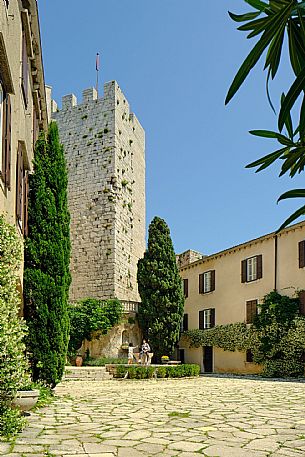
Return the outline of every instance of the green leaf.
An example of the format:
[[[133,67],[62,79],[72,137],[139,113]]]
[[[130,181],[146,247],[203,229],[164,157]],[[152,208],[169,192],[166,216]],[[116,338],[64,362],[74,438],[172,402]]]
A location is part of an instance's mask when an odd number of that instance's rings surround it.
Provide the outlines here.
[[[300,119],[299,123],[300,133],[300,139],[303,140],[304,140],[305,134],[305,98],[303,95],[303,99],[300,111]]]
[[[269,8],[269,5],[266,3],[259,0],[245,0],[246,2],[247,3],[254,8],[257,9],[262,12]]]
[[[298,75],[305,66],[305,43],[303,34],[300,30],[299,23],[297,20],[288,20],[288,34],[289,54],[291,65],[295,74]]]
[[[240,15],[235,14],[228,11],[228,13],[232,20],[233,20],[236,22],[242,22],[247,20],[251,20],[259,16],[261,14],[260,10],[259,12],[252,12]]]
[[[286,23],[289,16],[292,8],[292,4],[290,4],[280,12],[274,15],[272,22],[268,28],[263,34],[260,39],[251,51],[241,66],[236,75],[229,89],[228,93],[226,97],[225,103],[226,105],[230,101],[242,84],[251,70],[255,65],[260,58],[263,52],[271,41],[277,32],[282,23]]]
[[[279,150],[273,152],[247,165],[246,164],[246,168],[252,168],[261,165],[261,166],[257,171],[256,169],[256,173],[266,168],[276,160],[282,156],[289,148],[286,147]]]
[[[277,203],[282,200],[286,199],[295,198],[305,198],[305,189],[294,189],[284,193],[278,198]]]
[[[285,221],[276,232],[276,233],[280,232],[283,228],[287,227],[288,225],[299,217],[305,214],[305,205],[301,207],[296,211],[288,218]]]
[[[305,66],[300,74],[296,78],[289,90],[281,107],[279,115],[278,124],[279,130],[281,131],[285,123],[285,121],[298,97],[304,88],[305,80]]]
[[[285,24],[282,24],[282,27],[279,28],[270,45],[268,51],[266,58],[265,67],[266,68],[270,65],[272,78],[273,80],[277,72],[279,65],[281,56],[281,52],[283,44],[285,29]]]
[[[285,126],[287,130],[287,132],[292,142],[294,136],[293,129],[292,121],[290,113],[289,114],[285,120]],[[281,100],[281,105],[282,105],[285,99],[285,95],[286,94],[282,93]]]
[[[249,133],[255,136],[257,136],[267,138],[277,139],[281,144],[288,146],[295,146],[295,145],[290,139],[279,133],[273,131],[265,130],[251,130],[253,131],[249,131]]]
[[[288,153],[282,166],[281,171],[279,175],[281,177],[291,168],[296,165],[298,159],[303,155],[305,151],[304,147],[300,147],[292,150]]]

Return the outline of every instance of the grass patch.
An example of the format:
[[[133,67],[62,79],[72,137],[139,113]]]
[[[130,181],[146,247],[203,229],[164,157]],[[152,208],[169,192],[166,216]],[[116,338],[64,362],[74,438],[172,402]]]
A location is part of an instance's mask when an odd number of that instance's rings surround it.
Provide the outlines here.
[[[190,416],[190,412],[183,412],[173,411],[168,414],[169,417],[175,417],[186,418]]]

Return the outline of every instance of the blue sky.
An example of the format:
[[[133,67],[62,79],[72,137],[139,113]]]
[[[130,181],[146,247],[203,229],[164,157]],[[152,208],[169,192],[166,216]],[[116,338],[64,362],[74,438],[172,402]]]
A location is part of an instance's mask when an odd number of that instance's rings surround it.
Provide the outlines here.
[[[246,164],[274,150],[273,141],[256,138],[247,133],[252,129],[276,129],[276,119],[268,104],[265,93],[265,75],[262,71],[262,64],[247,80],[243,87],[228,106],[223,106],[226,92],[239,66],[253,45],[228,17],[227,10],[239,13],[252,9],[241,0],[224,0],[209,2],[202,0],[91,0],[85,3],[80,0],[39,0],[43,54],[46,82],[53,86],[53,97],[60,103],[62,95],[74,92],[80,99],[83,89],[95,85],[95,56],[98,51],[101,56],[100,82],[117,79],[130,104],[146,131],[147,201],[147,225],[156,214],[165,219],[170,227],[176,253],[190,248],[208,254],[224,249],[275,230],[291,212],[300,206],[300,201],[275,203],[281,192],[303,186],[304,176],[292,180],[287,177],[277,178],[278,166],[258,174],[244,168]],[[272,85],[272,95],[276,105],[281,90],[288,88],[291,78],[289,67],[285,60],[278,81]]]

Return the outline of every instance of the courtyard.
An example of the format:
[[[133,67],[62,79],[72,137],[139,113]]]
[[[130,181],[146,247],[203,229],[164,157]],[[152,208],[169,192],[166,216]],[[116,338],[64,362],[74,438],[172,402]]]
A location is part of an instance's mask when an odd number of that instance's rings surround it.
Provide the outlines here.
[[[0,443],[0,455],[14,457],[115,457],[167,456],[194,457],[201,455],[211,457],[296,457],[305,455],[305,385],[301,383],[211,376],[190,379],[146,380],[114,380],[98,382],[66,381],[56,387],[56,399],[51,405],[31,414],[28,425],[12,444]]]

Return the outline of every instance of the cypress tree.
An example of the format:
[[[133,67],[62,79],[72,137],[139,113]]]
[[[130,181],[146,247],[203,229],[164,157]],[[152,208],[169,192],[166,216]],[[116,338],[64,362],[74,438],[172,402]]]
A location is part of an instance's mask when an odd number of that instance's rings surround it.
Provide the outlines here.
[[[34,380],[40,380],[53,387],[62,379],[66,358],[69,334],[69,321],[67,308],[69,287],[71,280],[69,269],[70,253],[70,231],[69,227],[70,219],[67,203],[67,174],[63,148],[59,141],[58,129],[56,123],[51,122],[47,136],[42,134],[37,142],[34,157],[34,174],[30,176],[29,206],[28,211],[29,232],[25,247],[25,264],[24,281],[25,315],[29,330],[28,343]]]
[[[144,258],[139,260],[137,277],[140,296],[142,302],[139,308],[138,319],[144,335],[151,342],[152,349],[158,361],[162,355],[169,355],[173,353],[176,344],[179,339],[180,328],[183,315],[184,305],[184,300],[182,288],[182,282],[179,274],[169,228],[164,220],[155,216],[149,227],[148,247],[144,255]]]

